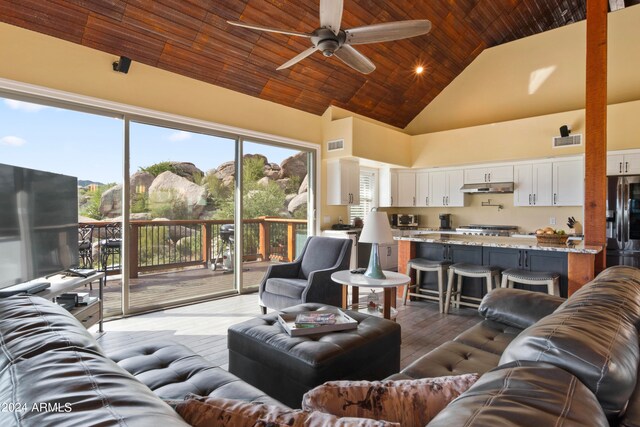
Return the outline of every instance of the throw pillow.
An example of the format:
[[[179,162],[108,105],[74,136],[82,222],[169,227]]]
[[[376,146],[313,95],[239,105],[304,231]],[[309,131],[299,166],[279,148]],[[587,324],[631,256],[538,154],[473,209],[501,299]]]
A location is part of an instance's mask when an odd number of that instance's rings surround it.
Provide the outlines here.
[[[295,410],[273,406],[230,399],[195,396],[191,395],[184,401],[176,406],[176,411],[188,423],[194,427],[277,427],[281,425],[292,427],[322,427],[326,426],[347,427],[399,427],[399,424],[367,419],[345,418],[340,419],[334,415],[299,410]]]
[[[461,375],[411,380],[367,381],[330,381],[307,392],[303,397],[302,407],[304,410],[325,412],[341,417],[361,417],[400,423],[403,427],[424,426],[447,405],[477,381],[479,375],[474,373]]]

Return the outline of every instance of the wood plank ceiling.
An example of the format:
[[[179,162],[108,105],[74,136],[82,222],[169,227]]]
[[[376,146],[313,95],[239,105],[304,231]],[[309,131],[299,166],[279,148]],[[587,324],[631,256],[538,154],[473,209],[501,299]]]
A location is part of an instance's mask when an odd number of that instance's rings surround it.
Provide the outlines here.
[[[411,19],[430,19],[434,27],[428,35],[400,41],[356,46],[378,66],[373,73],[365,76],[349,68],[336,58],[326,58],[317,52],[288,70],[276,71],[277,67],[311,45],[307,39],[271,33],[264,33],[231,26],[225,21],[235,20],[310,33],[318,26],[318,0],[0,0],[0,21],[76,43],[243,93],[319,115],[332,105],[399,127],[403,128],[486,48],[498,45],[585,19],[585,0],[434,0],[428,1],[396,0],[345,0],[342,29],[378,23]],[[624,7],[625,0],[609,0],[611,11]],[[413,71],[417,64],[425,65],[426,72],[418,77]],[[640,0],[626,0],[627,6]]]

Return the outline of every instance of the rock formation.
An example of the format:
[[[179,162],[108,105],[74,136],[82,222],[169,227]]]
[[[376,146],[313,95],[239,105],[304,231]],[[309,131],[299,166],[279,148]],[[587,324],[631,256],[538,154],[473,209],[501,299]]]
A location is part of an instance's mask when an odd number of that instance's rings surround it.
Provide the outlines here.
[[[197,185],[185,178],[179,176],[168,171],[166,171],[157,176],[149,188],[149,195],[150,203],[161,203],[165,202],[170,203],[175,200],[179,200],[185,203],[191,217],[197,218],[202,212],[207,202],[207,191],[204,187]]]

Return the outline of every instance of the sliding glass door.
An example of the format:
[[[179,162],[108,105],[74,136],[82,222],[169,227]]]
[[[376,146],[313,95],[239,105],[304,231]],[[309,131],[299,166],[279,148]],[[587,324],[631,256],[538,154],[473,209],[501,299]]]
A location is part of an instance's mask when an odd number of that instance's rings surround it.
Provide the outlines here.
[[[310,231],[314,212],[315,152],[259,138],[246,139],[239,133],[219,132],[207,123],[176,117],[171,122],[150,114],[144,117],[75,103],[26,95],[25,99],[43,104],[0,97],[0,116],[3,120],[0,136],[0,162],[78,177],[78,233],[81,267],[105,271],[108,276],[104,297],[104,317],[119,316],[243,292],[255,291],[269,264],[290,261],[298,256]],[[106,251],[106,238],[114,239]]]
[[[303,246],[308,234],[308,221],[310,201],[309,183],[311,156],[310,152],[246,140],[243,144],[243,202],[242,206],[243,232],[243,259],[242,282],[244,291],[256,289],[270,264],[291,261],[296,258]]]
[[[146,310],[230,293],[236,291],[233,270],[234,230],[235,140],[182,129],[132,122],[130,126],[130,202],[129,287],[131,312]]]
[[[122,116],[90,113],[55,107],[50,104],[41,104],[0,97],[0,115],[2,122],[0,129],[0,163],[72,176],[78,178],[78,238],[81,249],[79,256],[80,267],[102,270],[106,268],[109,278],[104,294],[104,309],[106,317],[122,314],[121,286],[118,256],[102,257],[101,244],[105,237],[105,225],[111,223],[120,224],[122,217],[122,147],[123,123]],[[97,296],[97,287],[91,291]]]

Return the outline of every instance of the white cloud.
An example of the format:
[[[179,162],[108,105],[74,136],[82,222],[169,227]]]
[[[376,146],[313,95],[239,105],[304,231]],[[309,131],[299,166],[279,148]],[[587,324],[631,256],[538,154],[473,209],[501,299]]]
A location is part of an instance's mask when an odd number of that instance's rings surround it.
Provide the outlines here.
[[[14,136],[8,135],[10,136],[5,136],[0,138],[0,145],[19,146],[25,145],[27,141],[25,139],[15,136]]]
[[[177,131],[172,133],[166,138],[169,140],[175,142],[179,141],[183,141],[191,138],[191,133],[184,131]]]
[[[46,106],[42,105],[36,104],[15,100],[9,99],[5,99],[4,101],[6,105],[10,108],[15,110],[19,110],[27,112],[36,112],[41,110],[47,108]]]

